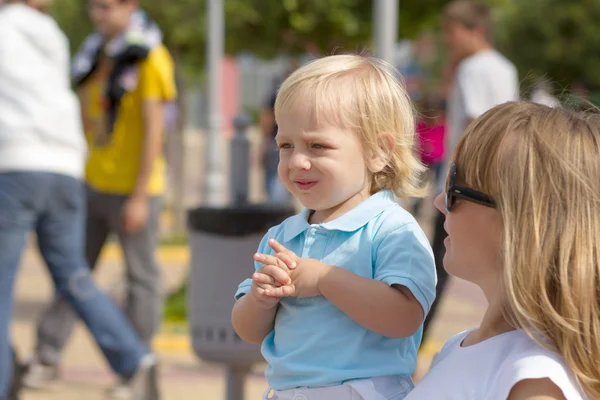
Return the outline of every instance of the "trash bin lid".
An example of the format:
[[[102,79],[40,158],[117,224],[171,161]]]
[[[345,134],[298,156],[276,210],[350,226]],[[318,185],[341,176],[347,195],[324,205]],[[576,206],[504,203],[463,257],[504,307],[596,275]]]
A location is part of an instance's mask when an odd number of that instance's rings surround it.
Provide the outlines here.
[[[201,207],[194,209],[188,210],[188,228],[192,231],[197,231],[225,236],[243,236],[247,235],[267,232],[269,228],[280,223],[288,217],[294,215],[295,211],[292,207],[279,205],[267,204],[248,204],[238,206],[222,208],[206,207]]]

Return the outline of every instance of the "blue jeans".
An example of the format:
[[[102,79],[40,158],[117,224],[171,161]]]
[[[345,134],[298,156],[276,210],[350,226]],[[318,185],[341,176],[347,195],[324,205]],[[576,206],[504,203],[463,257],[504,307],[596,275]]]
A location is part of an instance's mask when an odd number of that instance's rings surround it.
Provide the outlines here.
[[[133,376],[142,357],[150,351],[141,343],[130,323],[124,316],[117,305],[98,289],[91,275],[84,256],[84,245],[86,206],[85,188],[81,181],[64,175],[38,172],[0,172],[0,400],[5,400],[12,374],[11,352],[9,344],[9,328],[12,315],[14,281],[28,233],[33,230],[37,233],[39,249],[46,263],[58,293],[65,298],[89,329],[114,372],[125,378]]]

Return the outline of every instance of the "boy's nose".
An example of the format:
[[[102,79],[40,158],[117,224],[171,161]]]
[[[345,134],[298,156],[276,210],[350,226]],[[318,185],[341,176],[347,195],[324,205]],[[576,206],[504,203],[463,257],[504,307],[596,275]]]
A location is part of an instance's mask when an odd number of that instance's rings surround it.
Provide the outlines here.
[[[297,170],[306,170],[310,169],[311,164],[310,160],[306,155],[301,152],[295,152],[292,156],[290,160],[289,165],[290,169]]]

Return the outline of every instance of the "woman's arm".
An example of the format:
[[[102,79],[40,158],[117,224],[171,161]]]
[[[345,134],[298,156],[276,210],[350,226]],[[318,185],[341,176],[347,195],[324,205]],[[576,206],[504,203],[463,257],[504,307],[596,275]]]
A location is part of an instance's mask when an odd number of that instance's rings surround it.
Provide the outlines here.
[[[560,388],[547,378],[542,379],[529,379],[518,382],[512,389],[507,400],[567,400]]]

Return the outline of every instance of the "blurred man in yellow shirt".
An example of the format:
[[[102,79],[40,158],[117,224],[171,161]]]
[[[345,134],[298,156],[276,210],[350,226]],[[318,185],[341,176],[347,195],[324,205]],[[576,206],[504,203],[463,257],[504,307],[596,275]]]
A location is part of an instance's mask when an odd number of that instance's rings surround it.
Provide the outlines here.
[[[86,167],[87,197],[88,212],[86,235],[86,257],[92,269],[109,235],[114,233],[118,236],[126,262],[127,293],[125,304],[126,313],[142,340],[149,345],[160,323],[162,307],[160,271],[155,258],[162,193],[165,187],[165,161],[163,155],[163,139],[166,104],[176,97],[173,62],[162,42],[162,36],[157,26],[138,6],[137,0],[90,0],[88,4],[90,16],[97,30],[88,37],[74,58],[72,76],[80,97],[85,131],[90,151]],[[38,388],[57,378],[60,355],[75,321],[74,315],[61,297],[57,296],[42,317],[38,329],[38,340],[32,369],[25,383]],[[129,392],[128,381],[123,381],[112,390],[115,396],[126,397]]]

